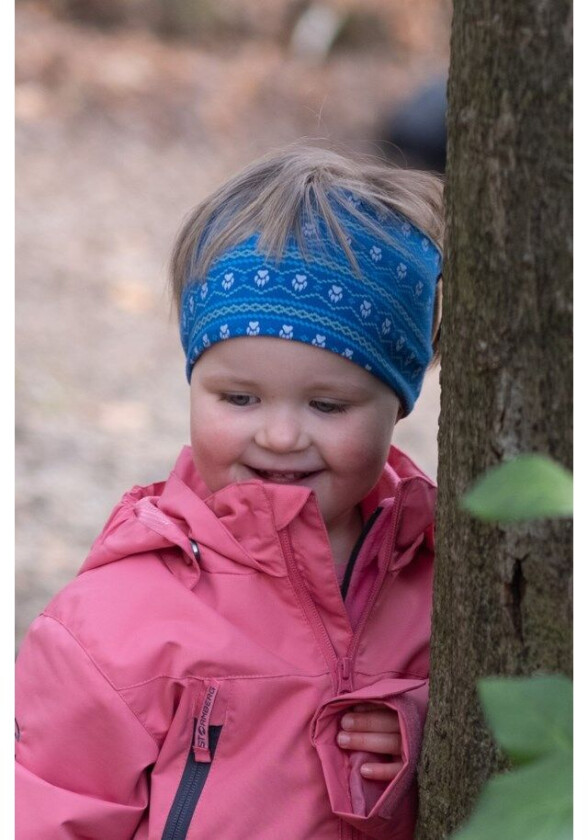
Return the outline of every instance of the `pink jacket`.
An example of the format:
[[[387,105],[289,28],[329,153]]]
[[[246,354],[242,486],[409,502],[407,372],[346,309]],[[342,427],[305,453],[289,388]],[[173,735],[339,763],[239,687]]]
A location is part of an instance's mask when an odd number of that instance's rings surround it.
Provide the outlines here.
[[[253,481],[226,487],[210,496],[193,468],[190,450],[185,448],[167,482],[131,490],[116,507],[76,579],[63,590],[33,624],[21,648],[17,669],[17,840],[212,840],[336,840],[367,837],[395,840],[412,839],[416,808],[415,772],[426,705],[432,574],[433,484],[400,452],[392,448],[389,464],[378,486],[363,503],[366,518],[379,508],[361,544],[344,606],[337,582],[327,537],[314,495],[306,488]],[[403,769],[391,784],[366,781],[357,772],[362,755],[341,751],[334,742],[342,711],[362,700],[397,709],[401,723]]]

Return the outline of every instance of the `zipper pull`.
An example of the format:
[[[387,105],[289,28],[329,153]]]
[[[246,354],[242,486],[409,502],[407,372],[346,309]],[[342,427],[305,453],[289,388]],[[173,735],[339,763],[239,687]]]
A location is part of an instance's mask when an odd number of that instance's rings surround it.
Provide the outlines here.
[[[345,693],[353,690],[353,683],[351,673],[351,662],[348,656],[339,659],[337,664],[338,676],[338,693]]]
[[[217,694],[219,685],[216,681],[206,682],[205,689],[205,693],[204,698],[200,712],[195,724],[193,747],[194,758],[197,762],[210,763],[212,759],[210,751],[209,736],[210,717]]]

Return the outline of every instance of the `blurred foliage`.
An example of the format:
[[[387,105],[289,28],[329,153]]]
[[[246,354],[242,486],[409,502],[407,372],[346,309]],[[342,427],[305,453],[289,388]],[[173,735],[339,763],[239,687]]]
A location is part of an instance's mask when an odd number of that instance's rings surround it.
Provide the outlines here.
[[[485,785],[469,820],[452,836],[451,840],[543,840],[573,840],[573,686],[569,678],[557,675],[536,675],[529,678],[492,677],[479,680],[477,686],[484,714],[497,744],[508,758],[513,769],[493,777]],[[573,484],[571,472],[544,455],[530,453],[521,455],[486,472],[460,502],[474,516],[484,521],[503,522],[527,521],[547,517],[571,517],[573,510]]]
[[[452,840],[494,840],[497,836],[503,840],[571,840],[573,816],[572,681],[563,676],[553,675],[527,678],[485,678],[477,684],[484,712],[498,744],[511,761],[514,769],[491,779],[483,790],[472,816],[466,825],[452,836]]]
[[[524,454],[489,471],[472,487],[462,500],[462,506],[473,515],[482,520],[509,522],[528,520],[549,517],[567,517],[572,515],[573,501],[573,485],[572,474],[565,468],[546,456],[538,454]]]

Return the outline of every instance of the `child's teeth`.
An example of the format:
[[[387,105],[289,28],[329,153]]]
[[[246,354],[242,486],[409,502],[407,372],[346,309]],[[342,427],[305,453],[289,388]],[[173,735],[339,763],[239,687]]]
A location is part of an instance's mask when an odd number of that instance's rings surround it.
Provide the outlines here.
[[[295,481],[305,476],[309,473],[285,473],[279,472],[259,471],[260,475],[270,480],[286,482]]]

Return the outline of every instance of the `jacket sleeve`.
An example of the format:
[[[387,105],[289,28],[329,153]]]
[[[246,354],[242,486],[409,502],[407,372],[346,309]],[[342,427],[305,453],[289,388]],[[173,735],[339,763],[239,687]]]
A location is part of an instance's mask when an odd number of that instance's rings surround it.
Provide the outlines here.
[[[386,679],[366,688],[336,697],[321,706],[314,717],[312,728],[312,741],[319,755],[333,812],[363,834],[375,840],[412,840],[416,821],[417,807],[416,769],[420,751],[428,694],[428,680]],[[400,723],[402,767],[396,777],[389,783],[365,779],[361,776],[360,767],[366,760],[377,758],[374,754],[346,751],[339,748],[335,740],[343,713],[359,703],[371,703],[395,710],[398,714]]]
[[[16,840],[71,840],[82,837],[86,840],[131,840],[148,804],[148,784],[147,769],[157,758],[157,744],[105,676],[67,629],[53,617],[40,616],[32,626],[22,645],[17,662],[16,679]]]

